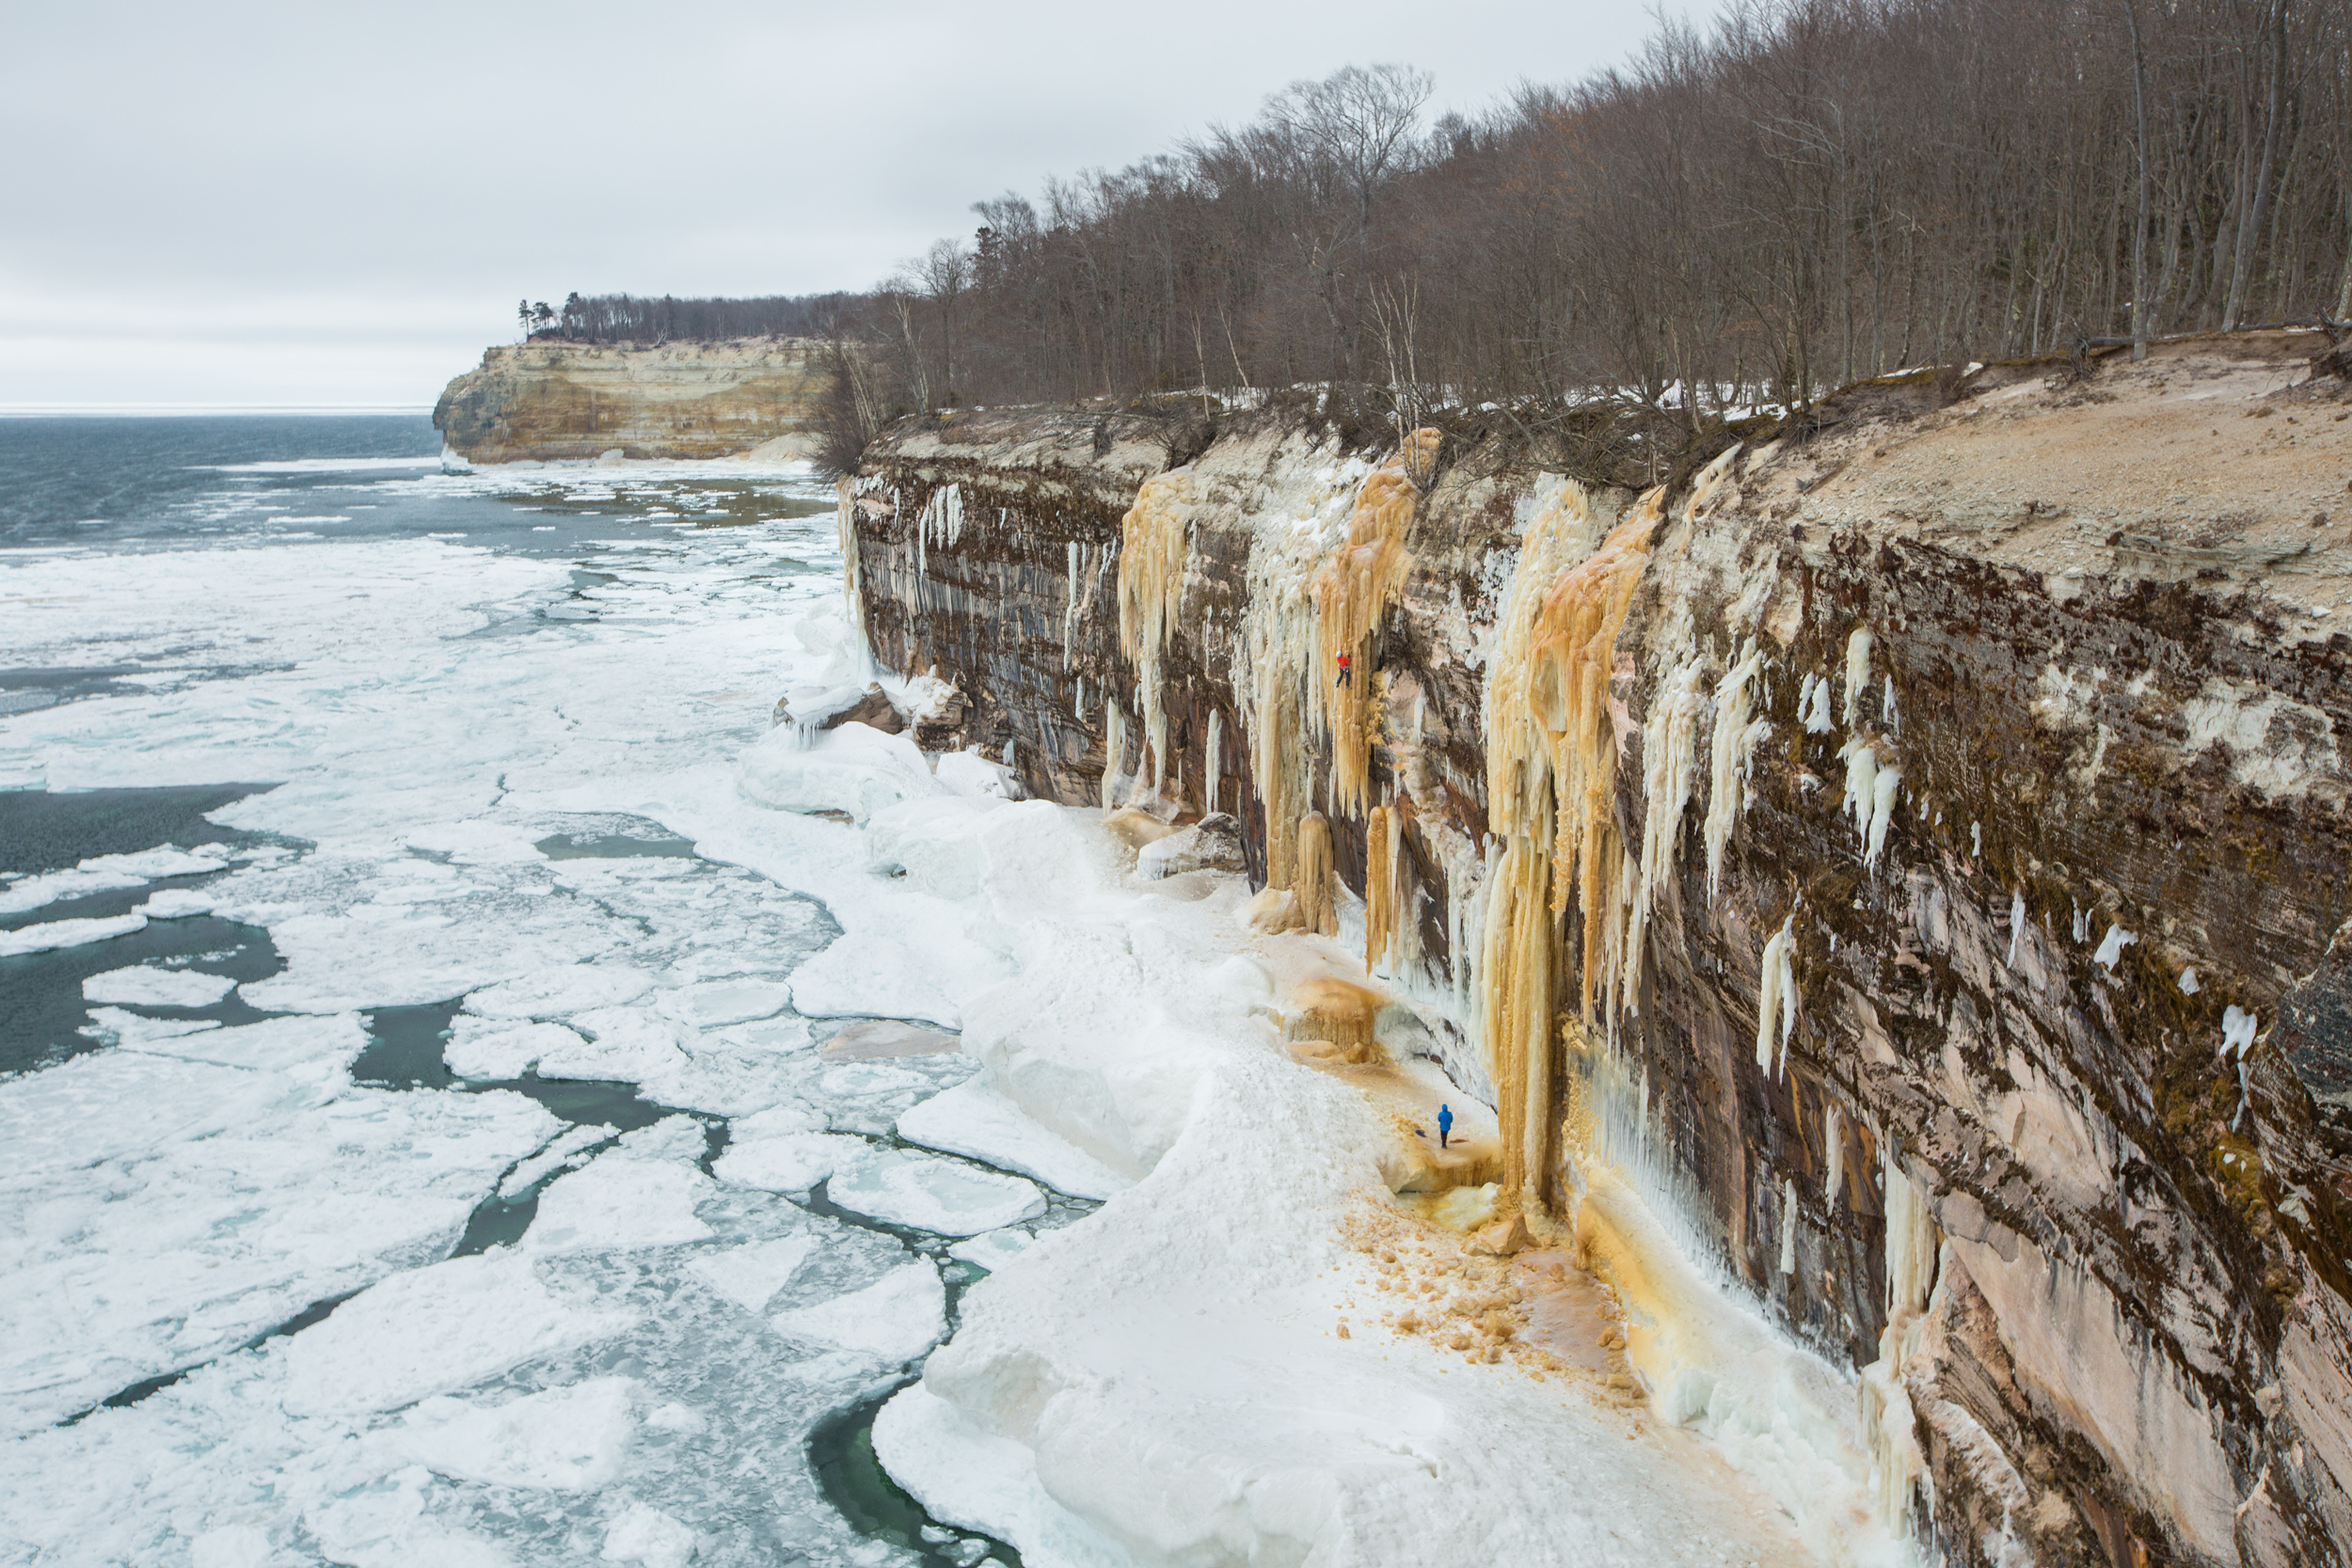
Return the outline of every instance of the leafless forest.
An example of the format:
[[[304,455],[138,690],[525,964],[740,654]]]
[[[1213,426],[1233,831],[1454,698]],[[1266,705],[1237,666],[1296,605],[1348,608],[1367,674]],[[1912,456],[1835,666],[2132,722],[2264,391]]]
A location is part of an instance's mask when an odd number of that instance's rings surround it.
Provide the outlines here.
[[[1804,408],[1835,387],[1910,368],[2053,353],[2186,330],[2352,317],[2352,0],[1747,0],[1708,30],[1662,29],[1632,63],[1565,87],[1532,87],[1479,116],[1429,119],[1430,79],[1406,65],[1353,69],[1274,95],[1260,114],[1113,172],[1096,170],[978,203],[975,236],[942,240],[871,293],[814,312],[840,344],[839,446],[848,450],[892,416],[949,405],[1326,386],[1376,401],[1382,424],[1440,406],[1540,414],[1612,403],[1696,433],[1757,407]]]
[[[639,296],[625,293],[587,296],[573,292],[560,308],[523,301],[517,320],[530,338],[602,343],[712,341],[747,337],[806,337],[825,335],[866,302],[866,296],[849,293],[736,298]]]

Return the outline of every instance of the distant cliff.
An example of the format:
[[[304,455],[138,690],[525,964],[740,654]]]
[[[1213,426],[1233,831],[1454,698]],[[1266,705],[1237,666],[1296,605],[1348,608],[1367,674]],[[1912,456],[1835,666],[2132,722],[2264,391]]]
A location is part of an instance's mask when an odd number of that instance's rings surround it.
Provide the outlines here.
[[[1587,1179],[1613,1168],[1649,1184],[1765,1313],[1856,1372],[1857,1412],[1886,1517],[1957,1564],[2339,1563],[2352,1552],[2352,389],[2316,333],[2167,342],[2147,362],[2021,363],[1865,384],[1653,492],[1561,482],[1502,441],[1427,432],[1405,445],[1268,415],[995,410],[894,426],[842,488],[849,585],[877,657],[950,682],[967,699],[961,734],[1050,798],[1237,816],[1256,880],[1299,891],[1337,874],[1362,904],[1374,974],[1451,1017],[1448,1069],[1503,1113],[1507,1194],[1535,1228],[1612,1257],[1609,1212],[1583,1200]],[[1683,1420],[1710,1396],[1677,1381],[1639,1270],[1615,1271],[1657,1409]]]
[[[819,344],[810,340],[748,339],[726,341],[624,345],[537,341],[488,348],[479,367],[452,380],[437,405],[433,421],[451,449],[470,461],[592,459],[615,449],[630,458],[709,458],[742,453],[781,437],[810,441],[823,384]]]

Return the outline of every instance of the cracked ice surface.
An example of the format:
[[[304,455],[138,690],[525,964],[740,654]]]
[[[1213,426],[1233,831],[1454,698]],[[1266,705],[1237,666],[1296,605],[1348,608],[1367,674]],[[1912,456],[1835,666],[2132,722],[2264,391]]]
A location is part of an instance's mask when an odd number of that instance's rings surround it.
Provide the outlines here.
[[[1002,962],[961,909],[882,882],[840,827],[739,803],[763,858],[703,845],[680,801],[736,800],[735,760],[762,738],[777,690],[825,676],[841,637],[831,516],[628,540],[591,562],[603,579],[578,587],[569,564],[419,538],[15,558],[0,569],[0,662],[52,668],[168,663],[179,674],[0,722],[0,787],[64,789],[278,780],[216,818],[296,847],[260,856],[159,848],[5,881],[12,949],[107,942],[146,923],[207,912],[267,929],[285,968],[236,992],[268,1020],[232,1025],[151,1013],[217,1000],[193,974],[120,962],[87,982],[95,1051],[0,1084],[1,1560],[188,1563],[899,1562],[910,1554],[858,1535],[826,1502],[806,1459],[809,1432],[825,1415],[892,1386],[946,1329],[940,1261],[773,1192],[787,1139],[818,1140],[823,1167],[864,1158],[911,1108],[976,1069],[968,1057],[830,1064],[790,1006],[795,968],[832,947],[845,1006],[890,1014],[894,978],[879,965],[909,941],[954,992]],[[354,1082],[373,1008],[451,1004],[448,1091]],[[672,1114],[631,1131],[564,1124],[503,1081],[623,1081]],[[472,1257],[451,1254],[485,1199],[531,1213],[519,1241]],[[81,921],[75,898],[200,873],[127,915]],[[384,483],[479,493],[512,481],[429,476]],[[184,1372],[125,1407],[91,1409],[110,1394]],[[748,1134],[709,1169],[725,1118]],[[271,1337],[307,1307],[342,1299],[326,1316]]]

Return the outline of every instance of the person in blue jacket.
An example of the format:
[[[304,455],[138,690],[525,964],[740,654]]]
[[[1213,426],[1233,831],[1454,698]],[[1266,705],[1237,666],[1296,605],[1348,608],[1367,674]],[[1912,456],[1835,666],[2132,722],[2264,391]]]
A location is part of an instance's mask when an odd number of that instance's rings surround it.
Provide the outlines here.
[[[1447,1148],[1451,1128],[1454,1119],[1449,1105],[1441,1103],[1440,1110],[1437,1118],[1440,1133],[1440,1149]]]

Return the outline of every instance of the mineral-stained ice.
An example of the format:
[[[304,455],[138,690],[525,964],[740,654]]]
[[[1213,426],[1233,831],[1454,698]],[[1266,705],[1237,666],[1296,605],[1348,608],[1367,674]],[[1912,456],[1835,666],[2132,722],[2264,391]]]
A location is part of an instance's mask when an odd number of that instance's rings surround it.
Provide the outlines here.
[[[976,1168],[961,1163],[881,1148],[836,1168],[826,1191],[835,1205],[882,1222],[942,1235],[965,1236],[1040,1217],[1046,1210],[1045,1199],[1035,1184],[1024,1179]]]

